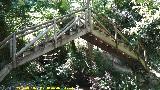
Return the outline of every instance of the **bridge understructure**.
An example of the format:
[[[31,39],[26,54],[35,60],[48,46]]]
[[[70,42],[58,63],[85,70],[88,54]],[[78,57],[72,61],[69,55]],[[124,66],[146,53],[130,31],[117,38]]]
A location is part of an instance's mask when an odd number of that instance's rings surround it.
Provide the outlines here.
[[[37,58],[42,55],[58,47],[62,46],[75,39],[80,37],[84,39],[92,44],[97,46],[103,50],[107,51],[109,53],[114,54],[118,58],[125,61],[133,70],[134,71],[138,70],[142,70],[145,72],[149,72],[149,70],[146,64],[146,52],[142,45],[139,44],[136,48],[133,48],[131,44],[129,42],[124,36],[120,27],[106,17],[105,21],[106,19],[110,23],[110,27],[114,27],[113,28],[112,32],[104,25],[98,20],[97,16],[102,17],[96,11],[92,10],[89,6],[89,1],[88,1],[85,8],[83,8],[79,10],[74,11],[71,13],[43,23],[38,25],[21,30],[10,35],[1,42],[0,43],[0,49],[4,47],[5,45],[10,44],[10,52],[12,59],[12,61],[4,66],[0,71],[0,82],[4,79],[7,74],[9,74],[12,69],[17,67]],[[18,51],[16,45],[17,47],[17,39],[36,32],[40,32],[33,40],[28,42],[25,46]],[[70,20],[63,28],[59,28],[59,23],[64,21],[66,20]]]

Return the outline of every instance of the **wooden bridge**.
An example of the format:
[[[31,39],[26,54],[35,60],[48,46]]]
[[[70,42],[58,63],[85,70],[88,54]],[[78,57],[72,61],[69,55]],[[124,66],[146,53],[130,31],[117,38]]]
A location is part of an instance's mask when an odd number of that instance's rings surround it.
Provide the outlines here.
[[[131,44],[129,42],[124,36],[121,32],[120,27],[110,20],[105,17],[105,20],[109,20],[108,21],[113,29],[112,32],[100,22],[96,16],[101,17],[100,15],[89,7],[89,1],[88,1],[85,8],[78,10],[64,16],[51,20],[35,26],[21,30],[10,35],[1,42],[0,43],[0,49],[4,47],[5,45],[10,44],[10,55],[12,58],[12,62],[9,63],[4,66],[0,71],[0,82],[4,79],[7,74],[9,74],[12,69],[17,67],[37,58],[42,55],[58,47],[62,46],[75,39],[79,37],[80,37],[91,43],[108,52],[115,55],[116,56],[122,60],[123,60],[134,70],[143,70],[148,72],[149,70],[145,62],[146,60],[146,52],[140,43],[136,48],[133,48]],[[22,48],[18,51],[16,46],[18,45],[17,39],[36,32],[40,32],[33,40],[29,42]],[[71,20],[67,24],[63,25],[64,27],[60,29],[58,28],[60,27],[59,23],[64,21],[66,20]]]

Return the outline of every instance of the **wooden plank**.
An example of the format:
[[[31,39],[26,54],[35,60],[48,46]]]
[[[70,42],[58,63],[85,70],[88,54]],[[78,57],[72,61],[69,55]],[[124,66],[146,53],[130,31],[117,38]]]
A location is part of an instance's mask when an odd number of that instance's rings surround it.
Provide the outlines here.
[[[74,34],[71,36],[69,36],[61,40],[58,40],[56,45],[51,42],[46,42],[45,44],[45,48],[44,46],[41,50],[40,48],[39,50],[40,46],[34,47],[39,49],[35,49],[38,51],[34,51],[30,52],[29,50],[30,54],[29,55],[22,57],[24,58],[21,58],[17,59],[19,58],[16,59],[17,63],[17,64],[16,68],[17,67],[26,63],[27,62],[32,60],[50,51],[56,48],[55,46],[59,47],[64,45],[69,42],[87,33],[87,30],[86,29],[80,30],[79,29],[79,33],[75,34]],[[10,65],[6,65],[0,72],[0,82],[4,79],[7,74],[9,74],[9,73],[12,69],[13,67],[10,66],[13,64],[8,64]],[[13,63],[12,61],[11,63]]]
[[[55,23],[49,23],[46,25],[41,26],[36,29],[34,29],[31,31],[23,34],[17,33],[20,34],[17,38],[22,37],[26,35],[30,34],[37,31],[46,27],[48,27],[54,24]],[[54,21],[56,24],[63,21],[68,19],[69,18],[64,18],[64,19],[56,21]],[[73,16],[69,17],[70,18]]]
[[[109,29],[108,31],[105,26],[92,15],[93,19],[95,19],[98,24],[103,28],[103,30],[102,28],[103,32],[105,32],[113,38],[114,38],[110,32],[109,33]]]
[[[10,42],[10,56],[12,59],[13,56],[13,52],[12,54],[13,50],[13,42],[12,37],[9,42]]]
[[[66,24],[66,26],[61,29],[63,30],[61,30],[56,34],[58,35],[62,33],[62,34],[68,30],[75,24],[76,20],[76,15],[70,22]]]
[[[88,30],[84,29],[82,31],[76,34],[74,34],[71,36],[69,36],[61,40],[57,40],[57,44],[56,45],[51,42],[48,42],[44,45],[46,46],[40,49],[35,49],[38,51],[34,51],[27,56],[26,56],[23,58],[17,61],[20,61],[18,62],[18,66],[22,65],[29,61],[34,59],[50,51],[56,48],[55,46],[59,47],[62,46],[71,41],[87,33],[87,31]],[[37,46],[37,47],[34,48],[41,48]]]
[[[124,37],[124,35],[117,29],[120,28],[121,30],[121,28],[117,26],[117,25],[107,18],[108,17],[104,15],[106,18],[104,18],[108,21],[109,21],[110,24],[114,27],[114,31],[118,33],[122,38],[125,42],[126,43],[130,45],[129,41]],[[93,10],[91,11],[97,15],[97,16],[102,17],[102,16],[98,14],[98,13]],[[105,28],[103,24],[101,24],[98,20],[98,23],[100,23],[103,28]],[[95,20],[96,18],[92,15],[94,18]],[[117,28],[117,27],[118,27],[119,28]],[[109,31],[109,33],[110,33],[110,32]],[[97,21],[97,20],[96,20],[96,21]]]
[[[20,34],[26,32],[24,31],[35,29],[37,27],[39,27],[46,24],[51,23],[53,22],[54,24],[55,19],[48,21],[38,25],[30,27],[31,28],[27,28],[16,33],[16,34]],[[70,16],[81,11],[85,10],[86,8],[86,7],[79,10],[75,11],[71,13],[60,17],[55,20],[58,21],[58,20],[63,18],[66,17]]]
[[[99,32],[96,30],[92,30],[91,33],[97,37],[101,39],[112,46],[116,48],[116,42],[113,41],[113,38],[109,37],[105,37],[105,35],[104,34]],[[117,49],[123,52],[132,58],[136,60],[138,60],[138,58],[136,54],[132,51],[129,50],[129,47],[123,47],[125,46],[121,43],[119,44]],[[145,61],[144,63],[144,59],[143,61],[140,57],[139,60],[141,64],[142,64],[145,69],[147,69],[146,66]]]
[[[12,70],[12,66],[11,63],[7,65],[5,65],[5,66],[0,72],[0,82],[4,79],[7,74],[10,74],[8,73]]]
[[[12,58],[14,63],[12,64],[14,64],[13,67],[16,67],[16,60],[15,62],[16,58],[16,34],[14,32],[13,37],[13,57]]]
[[[55,26],[52,26],[47,29],[43,31],[34,39],[24,47],[18,52],[17,52],[16,56],[20,55],[22,53],[33,44],[44,35],[51,29]]]
[[[57,39],[63,34],[67,31],[74,25],[76,24],[76,22],[80,20],[79,16],[78,19],[75,19],[74,22],[63,30],[59,31],[62,32],[57,34]]]
[[[36,29],[26,33],[20,35],[16,38],[19,38],[32,33],[40,30],[40,29],[44,29],[43,28],[51,26],[53,24],[49,24],[45,26],[42,26]]]
[[[7,43],[7,41],[8,41],[12,38],[13,34],[10,34],[9,36],[2,41],[0,43],[0,48],[4,46],[3,45]]]

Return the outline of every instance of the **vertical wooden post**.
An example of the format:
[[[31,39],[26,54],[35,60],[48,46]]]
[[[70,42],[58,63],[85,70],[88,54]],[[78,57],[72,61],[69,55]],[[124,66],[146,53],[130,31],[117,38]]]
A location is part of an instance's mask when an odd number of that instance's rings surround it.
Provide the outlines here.
[[[10,56],[12,59],[13,55],[13,38],[11,38],[9,42],[10,42]]]
[[[117,30],[115,30],[115,38],[114,36],[116,44],[116,48],[118,48],[118,44],[117,37]],[[115,25],[114,27],[116,28]]]
[[[49,39],[49,34],[48,36],[49,32],[47,32],[45,36],[45,38],[44,42],[47,42]],[[47,23],[46,28],[47,30],[49,26],[49,25]]]
[[[91,0],[88,0],[87,4],[88,2],[88,18],[89,28],[89,32],[93,29],[92,25],[91,12],[90,6],[91,2]]]
[[[18,52],[17,51],[16,56],[20,55],[21,54],[32,45],[43,36],[52,28],[54,27],[52,26],[50,27],[49,28],[45,30],[40,32],[40,34],[29,43]]]
[[[88,31],[88,19],[87,21],[88,17],[87,9],[85,9],[85,29],[86,27]],[[88,6],[87,4],[86,7]]]
[[[137,51],[138,61],[140,58],[140,53],[139,55],[140,51],[139,40],[138,42],[138,53]]]
[[[54,38],[55,44],[54,42],[55,45],[55,49],[57,46],[57,36],[56,25],[56,21],[54,21],[54,26],[53,24],[54,30]]]
[[[91,29],[91,10],[89,8],[90,4],[90,0],[87,0],[86,6],[87,8],[85,12],[85,24],[88,31],[89,33]]]
[[[16,34],[14,32],[13,37],[13,63],[14,61],[13,65],[14,64],[13,66],[15,69],[16,65]]]
[[[144,49],[144,58],[146,62],[147,60],[146,49],[145,51]]]

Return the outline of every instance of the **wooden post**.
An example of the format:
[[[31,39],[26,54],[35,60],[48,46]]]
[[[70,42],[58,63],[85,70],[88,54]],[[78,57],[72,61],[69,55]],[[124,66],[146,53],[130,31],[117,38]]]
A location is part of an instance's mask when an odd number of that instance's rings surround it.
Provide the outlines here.
[[[91,15],[90,2],[92,0],[88,0],[87,2],[88,14],[88,21],[89,25],[88,23],[89,27],[89,33],[93,28],[92,22]]]
[[[11,38],[9,42],[10,42],[10,56],[12,59],[13,55],[13,38]]]
[[[115,36],[114,37],[116,45],[116,50],[118,48],[118,44],[117,35],[117,30],[113,30],[115,31]],[[114,67],[114,63],[116,58],[114,56],[113,62],[112,60],[112,64]],[[117,29],[114,25],[113,27]],[[117,50],[116,53],[118,53]]]
[[[14,63],[13,68],[17,67],[16,66],[16,34],[14,32],[13,37],[13,65]]]
[[[63,30],[62,29],[60,33],[58,33],[57,38],[58,38],[67,31],[74,25],[77,24],[75,23],[81,19],[79,18],[77,19],[75,19],[74,22],[67,27]]]
[[[86,27],[88,31],[88,23],[87,21],[88,17],[87,19],[88,14],[87,16],[87,10],[85,10],[85,29]]]
[[[118,44],[117,35],[117,30],[115,30],[115,39],[114,37],[116,44],[116,48],[118,48]],[[115,25],[114,27],[116,28]]]
[[[48,36],[49,32],[47,32],[44,39],[45,39],[44,42],[47,42],[49,39],[49,34]],[[48,29],[48,25],[47,24],[46,29]]]
[[[138,60],[140,59],[140,55],[139,52],[140,54],[140,50],[139,41],[138,43],[138,53],[137,51]]]
[[[90,32],[90,26],[89,28],[91,17],[91,12],[89,8],[90,0],[87,0],[86,4],[86,8],[87,8],[85,12],[85,24],[88,32]]]
[[[55,47],[56,49],[57,47],[57,34],[56,27],[56,23],[54,23],[54,39],[55,43],[54,41]],[[55,20],[54,22],[56,22]]]
[[[144,49],[144,58],[146,62],[147,60],[146,49],[145,51]]]
[[[19,55],[25,51],[27,49],[38,40],[43,36],[52,28],[54,27],[52,26],[47,29],[43,31],[34,39],[23,48],[18,52],[17,53],[16,55],[18,56]]]

